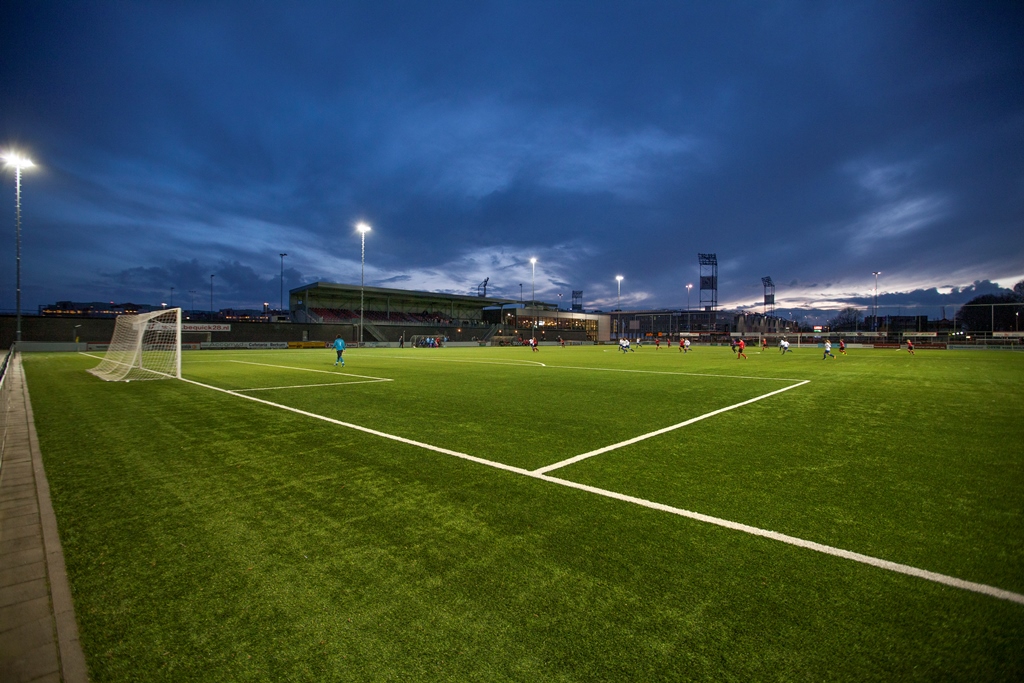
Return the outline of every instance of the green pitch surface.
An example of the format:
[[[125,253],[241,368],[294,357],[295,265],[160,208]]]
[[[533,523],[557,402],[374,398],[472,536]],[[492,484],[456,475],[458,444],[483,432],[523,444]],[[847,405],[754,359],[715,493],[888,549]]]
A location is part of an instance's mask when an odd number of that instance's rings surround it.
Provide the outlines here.
[[[28,354],[25,367],[91,678],[95,681],[343,681],[1020,680],[1024,667],[1024,353],[854,350],[832,361],[811,347],[782,356],[775,349],[738,360],[725,348],[699,347],[687,354],[648,346],[629,354],[606,348],[348,350],[346,368],[334,367],[333,351],[197,352],[185,354],[182,381],[104,383],[84,371],[99,361],[80,354]]]

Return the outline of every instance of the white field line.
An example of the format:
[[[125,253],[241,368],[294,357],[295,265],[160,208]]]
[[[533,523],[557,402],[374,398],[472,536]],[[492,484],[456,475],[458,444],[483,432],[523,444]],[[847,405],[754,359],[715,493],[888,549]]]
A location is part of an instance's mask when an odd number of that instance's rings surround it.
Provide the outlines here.
[[[188,379],[182,378],[184,382],[248,400],[340,426],[352,429],[383,438],[422,448],[443,454],[457,457],[481,464],[521,474],[530,475],[529,471],[476,457],[466,454],[376,430],[270,401]]]
[[[702,373],[670,371],[642,370],[624,368],[610,368],[575,366],[563,366],[549,365],[545,367],[556,369],[566,369],[629,373],[684,376],[737,379],[766,380],[776,381],[799,382],[803,380],[795,378],[787,378],[756,376],[730,375],[726,374]]]
[[[1024,595],[992,586],[962,579],[826,545],[773,531],[767,530],[631,496],[549,476],[529,473],[533,477],[575,489],[657,510],[798,547],[910,576],[1024,605]]]
[[[236,389],[233,391],[240,392],[263,391],[269,390],[306,388],[330,386],[346,386],[356,384],[388,382],[395,381],[391,379],[372,379],[368,380],[361,380],[350,382],[337,382],[313,384],[266,387],[262,387],[245,389]]]
[[[374,358],[383,358],[395,360],[420,360],[428,362],[446,362],[469,363],[512,366],[549,367],[544,363],[536,361],[519,360],[503,361],[489,361],[453,358],[444,358],[417,356],[395,356],[381,355]]]
[[[809,383],[809,380],[803,380],[798,383],[725,407],[712,411],[677,424],[660,429],[614,444],[575,456],[534,470],[534,474],[543,474],[583,460],[588,458],[622,448],[687,426],[703,420],[750,404]]]
[[[984,584],[969,581],[893,562],[763,529],[590,486],[507,465],[375,430],[251,396],[190,380],[183,378],[185,382],[308,417],[395,441],[558,485],[684,517],[697,521],[764,538],[902,574],[1024,605],[1024,595]]]
[[[265,363],[259,363],[250,361],[230,360],[230,359],[225,362],[262,366],[299,371],[322,373],[333,375],[339,375],[338,371],[331,371],[319,369],[305,368],[292,366],[271,364]],[[381,381],[394,381],[392,379],[359,375],[352,373],[344,373],[343,376],[348,377],[358,377],[363,379]]]

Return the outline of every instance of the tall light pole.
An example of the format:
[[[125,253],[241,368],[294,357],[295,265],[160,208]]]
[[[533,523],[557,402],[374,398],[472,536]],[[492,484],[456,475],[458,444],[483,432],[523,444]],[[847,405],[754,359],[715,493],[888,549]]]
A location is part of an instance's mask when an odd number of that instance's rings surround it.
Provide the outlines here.
[[[536,338],[537,319],[536,312],[535,289],[535,268],[537,260],[536,257],[531,257],[530,262],[532,267],[531,284],[531,306],[533,310],[532,316],[533,320],[533,338]]]
[[[365,262],[365,234],[372,229],[367,223],[359,222],[356,227],[361,234],[361,276],[360,299],[360,315],[359,346],[361,347],[363,343],[364,315],[364,284]]]
[[[214,285],[214,279],[215,275],[211,273],[210,278],[210,313],[212,318],[214,311],[213,299]]]
[[[281,283],[280,288],[281,292],[280,293],[281,298],[280,309],[278,310],[284,311],[283,304],[283,259],[289,254],[285,253],[280,253],[279,255],[281,259],[281,270],[280,281]]]
[[[872,273],[875,277],[874,303],[873,326],[874,331],[877,331],[878,327],[877,322],[877,317],[878,313],[877,302],[878,277],[881,273],[881,271],[873,271]]]
[[[170,289],[170,305],[173,309],[174,304],[173,299],[175,287],[174,289],[173,285]]]
[[[16,307],[17,313],[16,342],[21,342],[22,336],[21,313],[21,192],[21,175],[22,169],[32,168],[35,164],[29,159],[14,152],[8,152],[2,156],[6,166],[15,168],[16,180]]]
[[[189,289],[189,293],[191,296],[191,307],[190,312],[194,314],[195,308],[195,302],[194,302],[197,291],[193,289]]]
[[[621,283],[624,278],[620,275],[616,275],[617,287],[617,299],[618,323],[616,333],[617,331],[617,338],[621,338],[621,306],[620,302],[621,298]]]
[[[687,293],[687,331],[689,332],[691,329],[691,324],[690,301],[690,292],[694,284],[691,283],[686,285]]]

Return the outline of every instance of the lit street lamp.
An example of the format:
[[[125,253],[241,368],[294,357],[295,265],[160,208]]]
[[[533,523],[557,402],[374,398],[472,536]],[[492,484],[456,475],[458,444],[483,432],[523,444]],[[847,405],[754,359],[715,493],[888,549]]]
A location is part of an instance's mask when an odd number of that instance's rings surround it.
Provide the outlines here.
[[[16,180],[16,307],[17,313],[16,342],[20,342],[22,338],[21,311],[21,180],[22,169],[33,168],[34,164],[31,160],[14,152],[8,152],[2,156],[6,166],[15,168]]]
[[[280,253],[279,255],[281,259],[281,272],[280,283],[281,281],[280,289],[280,293],[281,301],[279,310],[284,311],[283,302],[283,259],[289,254],[285,253]]]
[[[357,224],[356,228],[361,234],[361,276],[360,299],[360,315],[359,346],[361,347],[363,343],[364,315],[364,284],[365,262],[365,234],[372,229],[368,224],[361,222]]]

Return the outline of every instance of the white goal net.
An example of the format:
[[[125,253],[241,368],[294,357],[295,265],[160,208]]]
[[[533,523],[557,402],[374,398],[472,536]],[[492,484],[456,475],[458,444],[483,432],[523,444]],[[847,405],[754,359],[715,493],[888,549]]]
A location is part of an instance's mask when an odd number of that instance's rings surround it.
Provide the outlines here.
[[[181,377],[181,308],[174,308],[136,315],[121,315],[117,317],[114,333],[102,362],[88,371],[106,381],[154,380]]]

